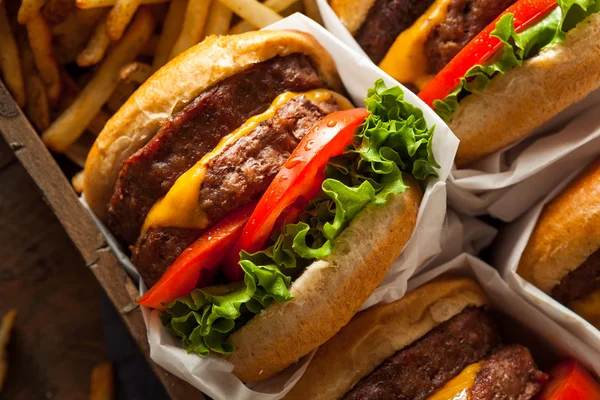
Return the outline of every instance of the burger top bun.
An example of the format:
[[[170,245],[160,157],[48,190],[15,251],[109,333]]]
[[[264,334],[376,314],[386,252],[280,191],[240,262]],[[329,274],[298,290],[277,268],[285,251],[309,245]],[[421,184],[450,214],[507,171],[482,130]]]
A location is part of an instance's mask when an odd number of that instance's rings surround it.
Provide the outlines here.
[[[422,197],[420,186],[412,176],[405,175],[404,180],[410,187],[404,193],[392,196],[384,206],[371,205],[361,211],[335,241],[335,247],[330,255],[311,264],[293,284],[290,291],[294,297],[290,302],[272,304],[253,318],[242,328],[231,336],[229,340],[234,346],[234,351],[227,358],[234,366],[233,373],[246,383],[268,379],[327,341],[346,325],[384,278],[392,263],[399,255],[414,230]],[[304,399],[313,399],[309,395]]]
[[[351,322],[329,341],[320,347],[300,380],[284,399],[288,400],[295,399],[329,400],[342,398],[356,383],[375,369],[386,359],[424,336],[437,326],[470,307],[480,307],[489,303],[480,286],[472,280],[465,278],[445,277],[431,282],[410,292],[404,297],[391,303],[373,307],[356,315]]]
[[[521,139],[562,110],[580,100],[592,91],[600,86],[600,29],[600,13],[592,15],[568,32],[564,43],[554,45],[525,62],[523,66],[494,77],[482,93],[471,94],[460,101],[460,105],[448,126],[461,141],[456,158],[456,165],[460,168],[482,157]]]
[[[375,0],[331,0],[330,4],[333,10],[343,24],[353,36],[355,35],[366,19],[370,9],[374,4]]]
[[[88,156],[85,167],[84,190],[86,200],[93,212],[102,219],[106,220],[108,203],[123,162],[152,138],[157,131],[161,122],[193,100],[208,88],[229,77],[244,71],[257,64],[278,56],[285,56],[295,53],[301,53],[310,57],[321,78],[333,89],[339,91],[343,88],[334,63],[330,55],[311,35],[294,31],[255,31],[233,36],[212,36],[181,54],[155,73],[138,89],[108,122],[96,140]]]
[[[572,271],[581,265],[589,256],[600,248],[600,159],[598,159],[563,190],[560,194],[544,207],[520,260],[517,273],[543,291],[549,293]]]

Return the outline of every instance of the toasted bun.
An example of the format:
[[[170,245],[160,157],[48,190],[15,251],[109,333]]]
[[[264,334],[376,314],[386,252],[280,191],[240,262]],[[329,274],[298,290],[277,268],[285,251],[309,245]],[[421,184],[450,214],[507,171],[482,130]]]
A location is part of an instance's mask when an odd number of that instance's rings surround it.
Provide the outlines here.
[[[413,178],[405,177],[410,187],[404,194],[392,196],[384,207],[370,206],[359,213],[336,240],[334,250],[329,256],[310,265],[291,287],[294,299],[288,302],[272,304],[229,338],[236,350],[227,359],[234,364],[233,373],[246,382],[260,381],[269,378],[298,360],[329,339],[347,323],[382,280],[393,262],[398,256],[413,232],[422,196],[419,185]]]
[[[98,137],[88,156],[85,167],[84,191],[87,202],[96,215],[105,220],[107,213],[107,206],[123,162],[152,138],[157,131],[161,122],[193,100],[203,92],[220,81],[244,71],[257,64],[278,56],[284,56],[300,52],[310,57],[320,76],[333,90],[341,90],[342,86],[333,61],[329,54],[311,35],[294,31],[254,31],[234,36],[212,36],[178,56],[150,77],[128,100],[108,122]]]
[[[343,24],[353,36],[357,33],[359,29],[362,25],[366,18],[370,9],[374,4],[375,0],[330,0],[330,6]]]
[[[494,77],[482,93],[472,94],[463,99],[449,126],[461,142],[455,159],[457,167],[463,167],[476,160],[523,138],[537,127],[570,105],[580,100],[600,85],[600,14],[594,14],[568,33],[564,43],[555,45],[526,61],[522,67],[513,69],[505,74]]]
[[[457,315],[468,307],[480,307],[489,303],[481,287],[472,280],[463,278],[444,278],[435,280],[409,293],[403,298],[392,303],[377,306],[360,313],[332,339],[320,347],[300,380],[284,399],[291,400],[300,399],[323,400],[340,399],[360,380],[372,372],[386,359],[424,336],[435,327]]]
[[[555,286],[572,271],[582,264],[590,255],[600,248],[600,158],[591,165],[562,191],[559,195],[546,205],[539,218],[532,234],[519,262],[517,273],[543,291],[549,294]]]

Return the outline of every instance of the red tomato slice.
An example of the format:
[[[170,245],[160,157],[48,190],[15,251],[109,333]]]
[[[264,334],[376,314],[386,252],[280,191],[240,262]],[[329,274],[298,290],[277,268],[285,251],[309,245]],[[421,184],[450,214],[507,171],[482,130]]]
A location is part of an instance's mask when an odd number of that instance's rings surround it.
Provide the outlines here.
[[[550,372],[551,380],[538,397],[538,400],[600,400],[600,385],[585,368],[573,359],[567,359],[556,365]]]
[[[206,287],[212,283],[221,263],[238,238],[256,205],[256,201],[236,210],[205,233],[190,246],[184,250],[156,284],[138,300],[138,304],[157,309],[164,309],[162,303],[169,302],[187,294],[195,288]]]
[[[471,67],[482,64],[490,58],[501,46],[502,42],[497,38],[490,35],[499,19],[507,13],[513,13],[515,30],[519,32],[530,26],[557,6],[556,0],[520,0],[506,10],[471,41],[428,83],[418,95],[423,101],[433,108],[433,101],[443,99],[459,84],[460,80]]]
[[[330,114],[317,123],[303,139],[274,179],[265,193],[262,197],[227,259],[223,270],[228,279],[235,281],[243,279],[243,272],[238,264],[240,251],[244,250],[251,253],[260,250],[269,236],[280,214],[300,197],[310,200],[319,194],[324,177],[324,167],[331,157],[341,154],[346,146],[351,142],[357,128],[369,114],[365,108],[360,108],[336,112]]]

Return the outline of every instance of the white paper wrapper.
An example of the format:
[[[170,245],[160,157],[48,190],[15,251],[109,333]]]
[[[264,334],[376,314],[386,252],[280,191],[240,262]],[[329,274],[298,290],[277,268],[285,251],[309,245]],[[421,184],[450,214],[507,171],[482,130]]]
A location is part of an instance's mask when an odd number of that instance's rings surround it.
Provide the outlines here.
[[[564,179],[575,168],[583,162],[588,161],[600,152],[600,120],[597,116],[600,111],[600,91],[595,91],[580,102],[567,109],[536,131],[534,135],[508,148],[492,154],[477,162],[468,169],[453,169],[448,184],[449,203],[458,210],[470,215],[478,215],[489,214],[508,223],[521,215]]]
[[[365,303],[365,307],[383,301],[393,301],[404,293],[407,279],[426,261],[440,252],[446,209],[446,191],[445,182],[451,169],[458,141],[443,122],[412,93],[405,89],[405,99],[423,109],[428,126],[436,125],[433,146],[435,157],[441,167],[439,171],[440,179],[429,179],[419,212],[415,231],[399,258],[391,268],[382,285]],[[210,356],[203,358],[187,353],[180,348],[180,343],[165,330],[160,322],[158,312],[143,308],[143,314],[147,327],[152,359],[167,370],[188,382],[215,399],[255,399],[268,400],[281,398],[300,377],[312,355],[308,356],[275,377],[261,383],[246,386],[231,373],[232,365],[218,358]],[[368,90],[377,78],[383,78],[388,86],[394,86],[399,84],[373,65],[370,61],[351,50],[323,28],[309,19],[298,13],[273,25],[268,29],[293,29],[311,33],[332,55],[348,93],[355,104],[362,105]],[[127,270],[139,280],[139,276],[130,261],[101,222],[95,219],[100,229]],[[141,283],[140,290],[143,294],[146,288]]]
[[[505,280],[512,289],[561,325],[566,329],[586,343],[595,350],[595,356],[600,361],[600,331],[578,315],[558,302],[536,287],[519,276],[516,272],[520,259],[545,204],[551,200],[574,178],[587,166],[583,164],[576,169],[558,186],[538,204],[517,220],[502,230],[499,241],[493,246],[493,263],[497,266]]]
[[[480,284],[488,296],[494,309],[500,311],[536,335],[520,335],[517,340],[530,348],[538,359],[556,356],[561,357],[568,356],[573,357],[600,376],[600,358],[589,346],[560,326],[539,310],[529,304],[513,291],[501,277],[498,271],[479,259],[467,254],[463,254],[449,262],[411,279],[408,283],[408,289],[412,290],[445,273],[473,278]]]

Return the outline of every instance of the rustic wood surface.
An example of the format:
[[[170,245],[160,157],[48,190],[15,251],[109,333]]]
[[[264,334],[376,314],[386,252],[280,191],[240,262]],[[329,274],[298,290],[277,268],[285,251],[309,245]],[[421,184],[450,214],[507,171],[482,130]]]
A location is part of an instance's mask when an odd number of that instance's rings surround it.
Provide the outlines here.
[[[15,159],[6,143],[0,138],[0,249],[0,315],[11,309],[16,309],[18,313],[17,321],[9,351],[9,372],[2,398],[17,400],[42,399],[46,398],[75,399],[87,398],[89,391],[89,378],[92,367],[105,358],[100,313],[99,295],[101,291],[91,273],[85,269],[83,260],[52,213],[44,203],[37,188],[22,166]]]
[[[82,275],[89,274],[88,268],[100,283],[118,311],[120,311],[124,321],[132,335],[146,356],[149,354],[145,328],[139,308],[130,308],[136,296],[132,283],[108,247],[87,213],[79,203],[76,195],[64,175],[31,126],[16,105],[0,81],[0,132],[14,153],[40,189],[46,202],[58,219],[81,255],[79,266]],[[163,383],[170,396],[174,399],[202,399],[201,393],[188,384],[178,379],[150,361],[152,367]],[[9,153],[4,145],[0,158],[0,168],[6,159],[6,168],[14,163],[7,158]],[[21,287],[23,296],[32,296],[33,292]],[[4,182],[0,182],[1,194],[5,191]],[[61,309],[62,314],[68,314],[71,310]],[[12,242],[11,247],[19,246],[19,242]],[[70,316],[64,315],[64,321],[68,321]],[[6,257],[2,251],[0,255],[2,259]],[[43,237],[43,233],[39,232],[35,234]],[[13,190],[7,185],[7,190]],[[18,317],[25,319],[24,315]]]

